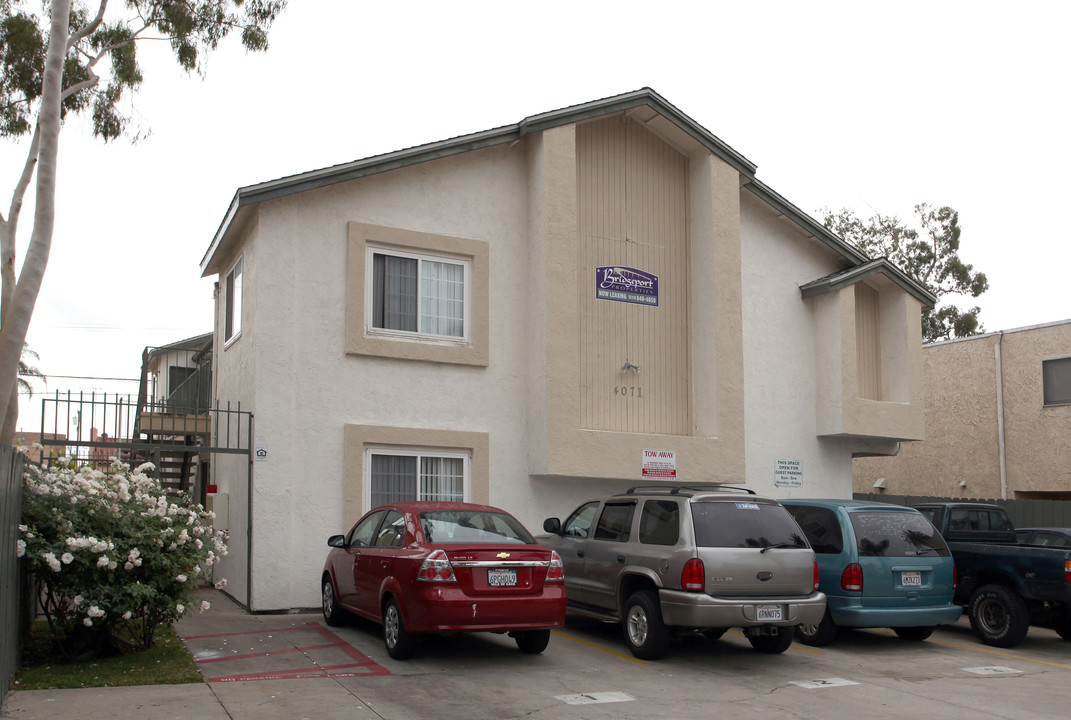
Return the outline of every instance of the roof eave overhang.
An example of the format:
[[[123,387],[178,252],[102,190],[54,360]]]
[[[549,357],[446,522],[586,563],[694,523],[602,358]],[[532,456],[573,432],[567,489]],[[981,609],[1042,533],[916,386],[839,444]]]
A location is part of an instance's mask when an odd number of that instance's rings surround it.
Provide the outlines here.
[[[820,279],[800,286],[801,294],[804,299],[836,291],[859,282],[873,275],[882,274],[915,298],[926,307],[932,309],[937,304],[937,298],[925,288],[905,274],[887,259],[883,257],[871,260],[833,276]]]
[[[753,180],[743,186],[803,231],[836,252],[854,265],[866,264],[870,259],[867,255],[826,228],[799,208],[758,180]]]
[[[376,174],[497,145],[516,142],[528,134],[647,106],[669,120],[677,127],[746,177],[753,180],[756,166],[648,87],[629,93],[531,116],[516,124],[410,148],[241,188],[236,193],[200,264],[202,277],[220,272],[214,258],[243,209],[255,204]]]

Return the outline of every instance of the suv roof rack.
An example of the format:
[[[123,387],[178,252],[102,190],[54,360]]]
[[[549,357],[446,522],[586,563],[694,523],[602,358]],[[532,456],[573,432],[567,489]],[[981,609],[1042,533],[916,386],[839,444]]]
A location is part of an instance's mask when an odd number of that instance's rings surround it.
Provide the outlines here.
[[[688,494],[710,490],[735,491],[744,492],[755,496],[756,491],[752,489],[719,483],[690,483],[683,485],[671,485],[667,484],[632,486],[622,495],[630,495],[640,492],[662,491],[669,495]]]

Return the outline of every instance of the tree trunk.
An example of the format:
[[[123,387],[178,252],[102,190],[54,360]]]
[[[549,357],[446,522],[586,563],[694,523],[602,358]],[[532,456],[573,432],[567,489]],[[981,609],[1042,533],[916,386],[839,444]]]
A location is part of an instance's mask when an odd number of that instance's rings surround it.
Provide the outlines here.
[[[47,265],[54,226],[57,165],[61,115],[60,111],[64,61],[67,49],[71,0],[53,0],[51,8],[51,32],[46,56],[41,105],[38,126],[40,141],[36,173],[36,203],[33,230],[20,275],[4,314],[0,337],[0,417],[5,419],[0,433],[0,442],[11,444],[15,434],[17,415],[17,381],[18,367],[29,324]],[[10,282],[5,266],[3,280]],[[14,412],[11,411],[12,398],[16,398]],[[8,218],[13,225],[14,218]]]

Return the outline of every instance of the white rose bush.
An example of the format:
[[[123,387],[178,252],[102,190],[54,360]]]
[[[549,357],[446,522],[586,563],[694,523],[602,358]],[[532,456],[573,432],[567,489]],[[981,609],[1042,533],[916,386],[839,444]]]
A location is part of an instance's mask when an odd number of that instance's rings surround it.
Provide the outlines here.
[[[213,566],[227,551],[222,532],[211,529],[213,514],[190,502],[188,496],[168,494],[157,480],[146,474],[154,468],[149,462],[134,469],[114,459],[106,472],[65,459],[49,469],[30,466],[24,476],[23,517],[16,552],[25,559],[40,590],[36,594],[58,650],[68,658],[151,647],[157,626],[175,621],[191,608],[207,609],[208,604],[193,597],[193,591],[211,578]]]

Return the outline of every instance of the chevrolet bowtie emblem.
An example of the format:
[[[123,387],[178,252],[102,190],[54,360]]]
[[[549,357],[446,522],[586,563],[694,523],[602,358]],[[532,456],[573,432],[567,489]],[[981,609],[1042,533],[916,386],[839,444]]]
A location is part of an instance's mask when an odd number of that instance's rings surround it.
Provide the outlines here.
[[[499,558],[506,558],[510,557],[510,553],[506,552],[501,552],[497,554],[498,559]]]

